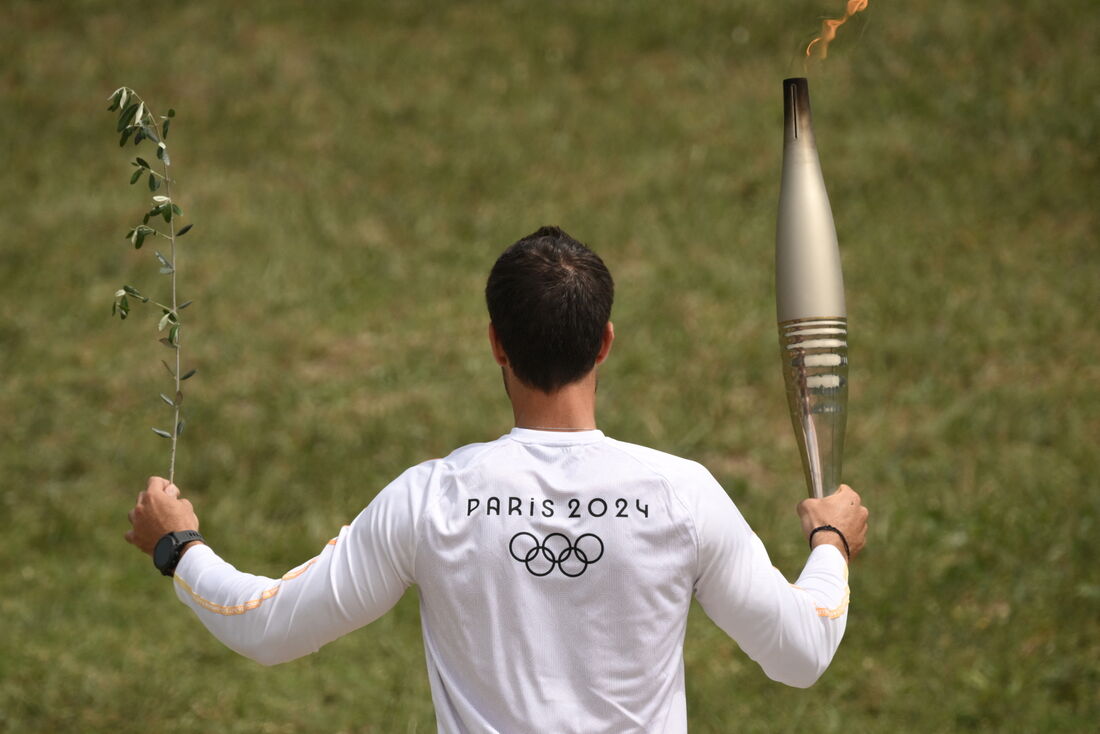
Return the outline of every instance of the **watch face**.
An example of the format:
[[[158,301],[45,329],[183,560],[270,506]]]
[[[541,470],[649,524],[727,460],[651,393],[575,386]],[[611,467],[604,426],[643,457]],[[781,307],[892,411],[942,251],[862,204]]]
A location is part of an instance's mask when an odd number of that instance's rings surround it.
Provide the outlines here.
[[[176,547],[175,539],[170,535],[166,535],[159,540],[154,549],[153,558],[155,566],[162,571],[172,562]]]

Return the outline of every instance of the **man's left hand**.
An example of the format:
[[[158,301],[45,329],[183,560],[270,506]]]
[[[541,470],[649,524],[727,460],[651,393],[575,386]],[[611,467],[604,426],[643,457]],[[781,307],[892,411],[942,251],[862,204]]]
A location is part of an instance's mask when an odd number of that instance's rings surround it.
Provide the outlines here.
[[[127,515],[133,528],[125,534],[125,539],[146,553],[151,555],[158,540],[169,532],[199,529],[199,521],[189,500],[180,498],[180,489],[161,477],[149,477],[146,490],[140,493],[135,506]]]

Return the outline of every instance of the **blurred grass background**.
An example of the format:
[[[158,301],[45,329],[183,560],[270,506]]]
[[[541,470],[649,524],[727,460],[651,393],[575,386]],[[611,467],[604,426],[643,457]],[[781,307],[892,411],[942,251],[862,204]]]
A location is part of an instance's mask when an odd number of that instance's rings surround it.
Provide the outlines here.
[[[150,252],[130,250],[121,236],[142,213],[148,192],[126,186],[132,152],[119,150],[106,98],[117,85],[132,85],[158,109],[177,108],[172,136],[176,198],[196,227],[181,243],[181,298],[190,299],[185,360],[200,370],[190,385],[177,479],[197,506],[210,542],[240,568],[275,576],[310,556],[405,466],[508,431],[511,417],[485,343],[481,289],[490,264],[506,245],[543,224],[558,223],[602,254],[618,280],[616,351],[602,373],[600,425],[611,435],[701,460],[717,475],[792,579],[805,553],[792,507],[805,493],[779,374],[772,294],[772,254],[781,146],[781,78],[809,73],[820,154],[841,240],[850,312],[852,383],[845,475],[873,508],[870,546],[853,571],[849,634],[825,679],[806,692],[773,685],[701,613],[693,612],[685,651],[692,732],[1092,731],[1100,717],[1100,489],[1096,441],[1100,431],[1097,241],[1100,10],[1092,0],[945,3],[876,1],[841,30],[826,62],[804,69],[800,51],[843,2],[314,2],[152,4],[7,1],[0,9],[0,295],[0,730],[14,732],[434,732],[414,591],[382,620],[300,662],[265,670],[221,648],[173,598],[168,585],[122,538],[128,509],[147,475],[167,472],[166,444],[148,430],[167,421],[154,315],[137,311],[125,325],[109,319],[111,295],[124,281],[154,293],[161,287]]]

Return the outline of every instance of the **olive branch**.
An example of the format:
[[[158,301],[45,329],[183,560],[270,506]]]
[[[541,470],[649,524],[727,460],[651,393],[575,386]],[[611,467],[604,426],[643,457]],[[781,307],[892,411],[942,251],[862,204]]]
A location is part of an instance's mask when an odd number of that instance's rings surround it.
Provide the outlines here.
[[[148,303],[160,309],[162,314],[158,324],[158,333],[168,332],[158,341],[174,352],[174,367],[162,359],[162,363],[175,382],[172,395],[161,393],[159,398],[173,410],[172,430],[152,428],[155,434],[170,441],[171,447],[168,480],[173,482],[178,439],[183,431],[185,423],[182,409],[183,395],[181,383],[194,375],[195,368],[182,373],[181,311],[191,305],[191,300],[180,304],[177,300],[177,239],[191,230],[192,223],[176,230],[177,220],[184,212],[172,199],[170,169],[171,162],[166,141],[175,110],[169,108],[166,115],[157,116],[135,91],[127,87],[119,87],[109,98],[109,111],[121,110],[116,128],[120,136],[119,145],[124,148],[130,140],[136,147],[145,141],[156,145],[156,157],[160,162],[160,172],[139,155],[130,163],[135,169],[129,178],[132,186],[146,176],[146,184],[152,196],[152,206],[144,215],[141,224],[130,229],[124,237],[137,249],[141,249],[148,238],[167,240],[167,255],[154,251],[160,274],[170,277],[170,302],[166,304],[151,299],[132,286],[126,284],[115,292],[112,313],[125,321],[131,309],[131,299],[141,303]],[[165,231],[150,225],[150,221],[157,223],[158,218],[163,220]],[[156,193],[163,187],[163,194]]]

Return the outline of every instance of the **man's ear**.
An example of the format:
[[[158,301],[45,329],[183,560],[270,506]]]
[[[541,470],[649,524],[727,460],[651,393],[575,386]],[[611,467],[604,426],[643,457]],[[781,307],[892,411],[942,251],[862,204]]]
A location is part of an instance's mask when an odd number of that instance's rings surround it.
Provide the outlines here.
[[[601,339],[601,346],[594,364],[598,365],[605,361],[608,357],[615,337],[613,323],[609,320],[605,325]]]
[[[499,366],[506,366],[508,363],[508,358],[498,338],[494,325],[490,322],[488,329],[488,336],[494,359]]]

